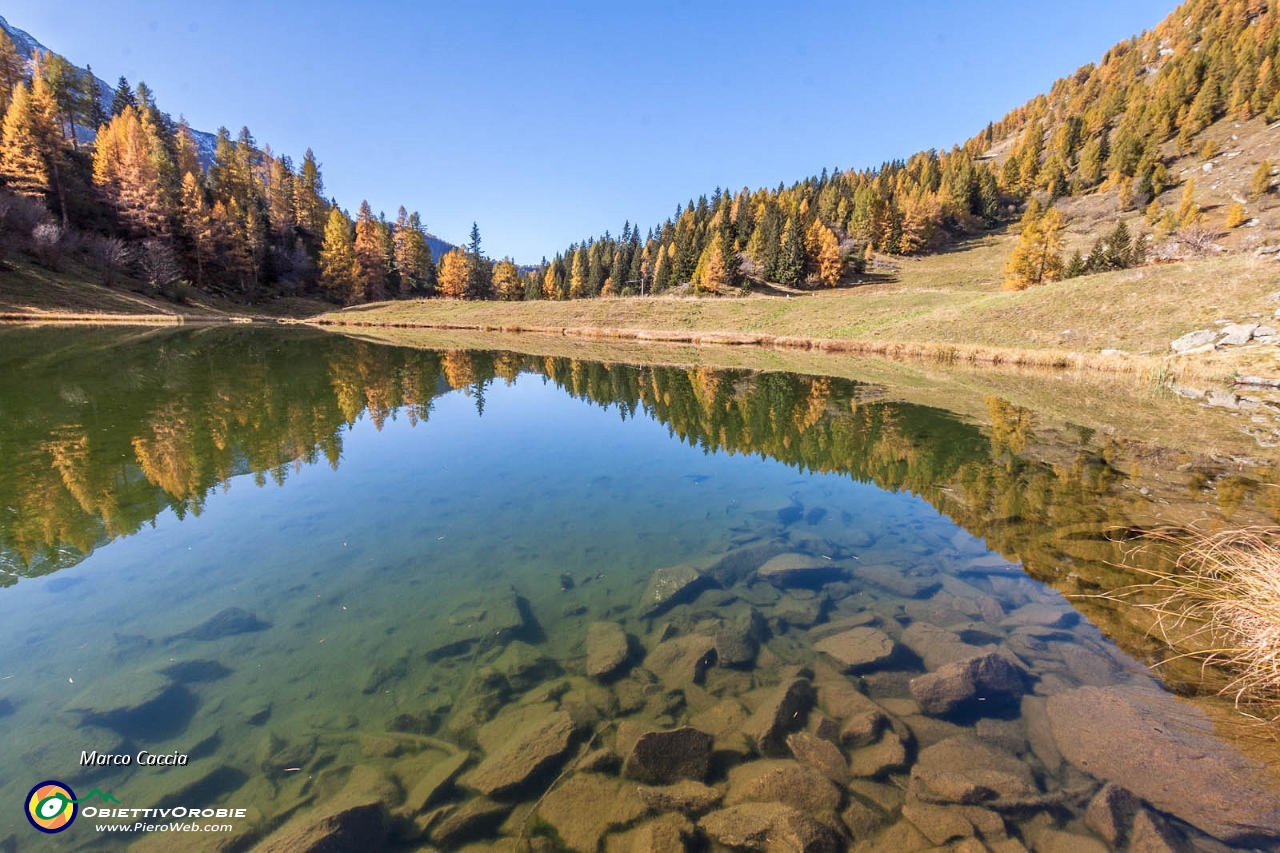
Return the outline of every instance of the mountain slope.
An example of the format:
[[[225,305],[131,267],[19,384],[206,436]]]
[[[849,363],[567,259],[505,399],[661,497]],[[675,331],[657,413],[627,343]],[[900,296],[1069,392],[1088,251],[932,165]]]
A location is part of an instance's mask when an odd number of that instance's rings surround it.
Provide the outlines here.
[[[28,33],[11,25],[4,17],[0,15],[0,27],[11,39],[20,56],[29,57],[38,52],[54,53]],[[196,143],[202,164],[206,166],[212,162],[217,137],[209,132],[193,129],[191,133]],[[104,111],[109,114],[115,87],[95,75],[94,80],[98,90],[99,99]],[[86,141],[93,141],[97,128],[83,128]]]

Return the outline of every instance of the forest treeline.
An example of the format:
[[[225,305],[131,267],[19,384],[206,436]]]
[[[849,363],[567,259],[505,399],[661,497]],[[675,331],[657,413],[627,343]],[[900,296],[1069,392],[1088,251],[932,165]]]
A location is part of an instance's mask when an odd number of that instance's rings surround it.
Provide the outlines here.
[[[1102,239],[1085,257],[1061,259],[1063,223],[1051,205],[1060,198],[1114,190],[1120,214],[1139,210],[1158,235],[1185,228],[1192,243],[1207,239],[1194,231],[1202,221],[1193,181],[1187,182],[1177,207],[1165,210],[1154,199],[1181,181],[1167,169],[1171,157],[1200,150],[1202,132],[1219,119],[1280,118],[1280,2],[1265,0],[1188,0],[1154,29],[1115,45],[1097,64],[1088,64],[950,151],[929,150],[869,170],[823,173],[786,187],[714,194],[677,207],[675,214],[640,240],[632,234],[584,241],[557,255],[546,271],[542,295],[552,299],[612,292],[658,292],[685,281],[711,292],[740,280],[744,267],[755,278],[787,284],[836,284],[849,266],[872,254],[909,255],[924,253],[1012,218],[1028,199],[1036,202],[1020,229],[1027,238],[1007,270],[1010,287],[1025,287],[1062,277],[1137,265],[1145,260],[1143,238],[1126,227],[1113,235],[1128,244]],[[1241,192],[1256,200],[1273,192],[1272,161],[1264,161]],[[1227,227],[1241,225],[1243,210],[1228,210]],[[736,253],[725,275],[718,259]],[[835,244],[841,252],[823,257],[823,247]]]
[[[1273,0],[1189,0],[1152,30],[1126,40],[965,142],[946,151],[928,150],[872,169],[827,171],[785,187],[716,192],[678,205],[672,217],[645,231],[627,221],[620,234],[586,239],[529,268],[485,256],[475,225],[467,243],[434,262],[420,217],[401,208],[392,222],[363,202],[354,218],[325,195],[318,162],[309,150],[297,165],[242,130],[235,139],[222,129],[212,155],[202,157],[186,124],[161,111],[143,84],[134,92],[122,78],[109,107],[99,99],[92,75],[53,55],[19,57],[7,37],[0,38],[0,84],[5,118],[0,143],[0,226],[5,242],[53,266],[70,253],[94,268],[105,285],[128,273],[173,296],[188,287],[250,300],[280,294],[320,296],[341,303],[429,295],[482,299],[569,299],[672,291],[723,292],[751,279],[791,286],[835,286],[874,256],[922,254],[1011,220],[1034,198],[1034,217],[1022,214],[1025,245],[1007,270],[1010,286],[1021,287],[1113,266],[1123,254],[1106,245],[1078,261],[1061,258],[1062,222],[1041,221],[1060,197],[1114,190],[1121,212],[1140,209],[1157,229],[1194,228],[1199,210],[1191,185],[1176,212],[1162,210],[1156,197],[1180,181],[1168,168],[1173,155],[1195,151],[1205,128],[1222,119],[1280,118],[1280,3]],[[1272,192],[1270,161],[1260,167],[1248,192],[1255,198]]]
[[[0,127],[0,249],[25,251],[51,268],[70,258],[92,267],[108,287],[127,275],[140,278],[165,295],[180,298],[188,287],[250,301],[278,294],[325,296],[344,303],[432,293],[436,287],[436,268],[421,217],[402,208],[392,222],[363,203],[354,221],[325,192],[319,163],[309,149],[298,164],[258,143],[246,127],[233,139],[225,127],[219,130],[212,152],[202,152],[189,126],[160,109],[145,82],[134,89],[122,76],[108,105],[102,101],[91,70],[81,70],[51,52],[20,57],[8,35],[0,31],[0,82],[3,123]]]

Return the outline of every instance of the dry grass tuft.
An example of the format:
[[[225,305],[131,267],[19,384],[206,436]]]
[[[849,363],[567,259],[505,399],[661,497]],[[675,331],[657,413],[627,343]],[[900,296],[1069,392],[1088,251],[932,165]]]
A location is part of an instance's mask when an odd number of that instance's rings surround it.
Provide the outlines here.
[[[1144,538],[1158,547],[1171,546],[1177,555],[1170,570],[1126,567],[1149,578],[1143,583],[1109,593],[1102,597],[1124,600],[1155,615],[1154,631],[1182,656],[1200,660],[1202,672],[1213,666],[1226,673],[1229,680],[1218,692],[1234,699],[1238,708],[1251,709],[1274,720],[1280,719],[1280,528],[1254,527],[1209,534],[1191,529],[1163,529],[1147,533]]]

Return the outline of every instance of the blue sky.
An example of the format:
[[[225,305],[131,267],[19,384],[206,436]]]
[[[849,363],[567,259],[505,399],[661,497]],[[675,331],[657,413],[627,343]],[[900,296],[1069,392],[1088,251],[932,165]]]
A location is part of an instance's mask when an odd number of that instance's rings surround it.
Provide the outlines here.
[[[1072,0],[1068,4],[1009,0],[779,3],[619,2],[475,2],[372,4],[325,2],[162,2],[158,0],[8,0],[1,11],[12,24],[105,79],[147,80],[162,107],[203,130],[248,125],[258,140],[297,159],[311,146],[322,164],[327,191],[353,212],[363,197],[392,217],[400,204],[420,211],[431,232],[458,243],[477,220],[488,254],[533,263],[574,241],[634,222],[656,225],[680,203],[716,187],[777,186],[830,167],[863,168],[925,148],[955,145],[1127,36],[1152,27],[1174,8],[1172,0]]]

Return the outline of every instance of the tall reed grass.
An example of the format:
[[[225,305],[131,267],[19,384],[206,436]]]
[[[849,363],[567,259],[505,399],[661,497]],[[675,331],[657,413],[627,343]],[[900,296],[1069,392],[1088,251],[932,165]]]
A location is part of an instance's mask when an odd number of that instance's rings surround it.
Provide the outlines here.
[[[1103,595],[1150,611],[1156,618],[1152,629],[1181,657],[1200,660],[1202,673],[1213,667],[1225,674],[1227,680],[1218,693],[1232,698],[1243,712],[1280,721],[1280,527],[1250,527],[1209,534],[1187,528],[1167,528],[1146,533],[1143,540],[1171,550],[1174,555],[1167,569],[1124,566],[1146,578],[1141,582]]]

